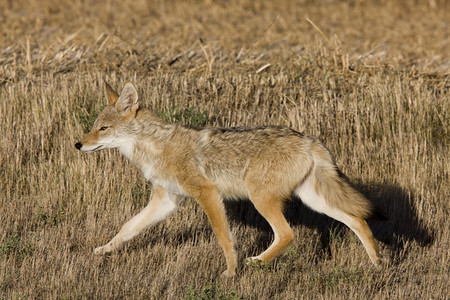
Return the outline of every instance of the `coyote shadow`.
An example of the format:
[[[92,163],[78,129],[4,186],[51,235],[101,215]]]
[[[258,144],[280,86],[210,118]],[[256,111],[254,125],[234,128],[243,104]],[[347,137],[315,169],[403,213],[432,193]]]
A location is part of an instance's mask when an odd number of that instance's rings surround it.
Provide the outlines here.
[[[380,209],[388,219],[387,221],[367,221],[375,238],[385,244],[398,263],[405,252],[405,243],[412,240],[423,246],[433,243],[433,232],[427,229],[417,215],[414,204],[417,200],[412,193],[407,191],[400,187],[392,184],[367,183],[369,184],[354,184],[354,187],[362,193]],[[284,212],[287,220],[291,226],[305,226],[316,229],[319,234],[322,249],[321,254],[330,255],[330,241],[332,236],[336,237],[343,236],[349,229],[343,224],[325,215],[313,211],[307,207],[297,198],[291,201],[287,201]],[[273,236],[271,228],[267,222],[256,210],[250,200],[244,201],[226,201],[225,205],[229,219],[234,224],[243,224],[257,228],[262,231],[255,244],[254,248],[249,250],[257,253],[265,249],[271,243]]]

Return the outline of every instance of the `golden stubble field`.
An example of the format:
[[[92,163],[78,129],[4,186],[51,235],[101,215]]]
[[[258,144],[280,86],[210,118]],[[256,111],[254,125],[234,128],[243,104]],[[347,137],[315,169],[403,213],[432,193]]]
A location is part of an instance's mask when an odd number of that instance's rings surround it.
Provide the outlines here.
[[[18,1],[0,1],[0,299],[89,299],[93,298],[170,299],[338,299],[448,299],[450,272],[449,172],[450,6],[448,1],[153,1]],[[337,163],[354,184],[385,211],[390,221],[369,223],[390,263],[385,269],[374,269],[357,237],[344,226],[304,208],[298,201],[288,203],[285,213],[295,232],[295,240],[284,254],[264,267],[245,266],[241,260],[266,248],[273,238],[270,228],[248,202],[230,202],[226,206],[240,259],[238,275],[230,280],[219,277],[226,263],[203,211],[193,199],[187,199],[176,214],[131,241],[122,251],[102,257],[93,256],[92,249],[107,242],[127,220],[145,206],[151,193],[151,184],[115,150],[85,155],[74,149],[74,143],[87,131],[104,104],[102,85],[105,79],[119,91],[128,80],[136,84],[143,103],[171,122],[181,122],[194,126],[285,125],[320,137],[336,157]]]

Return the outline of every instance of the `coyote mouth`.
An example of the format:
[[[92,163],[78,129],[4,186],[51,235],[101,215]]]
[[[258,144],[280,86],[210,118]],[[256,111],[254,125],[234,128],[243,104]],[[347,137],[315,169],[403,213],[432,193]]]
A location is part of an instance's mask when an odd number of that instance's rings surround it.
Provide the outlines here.
[[[86,153],[90,153],[103,149],[103,145],[100,145],[92,149],[91,149],[81,150]]]

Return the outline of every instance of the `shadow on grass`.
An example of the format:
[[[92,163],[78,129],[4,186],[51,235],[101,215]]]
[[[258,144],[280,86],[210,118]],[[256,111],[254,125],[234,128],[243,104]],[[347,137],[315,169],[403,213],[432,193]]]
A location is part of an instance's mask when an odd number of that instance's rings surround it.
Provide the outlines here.
[[[417,200],[413,195],[400,187],[392,184],[384,184],[371,183],[367,184],[355,184],[355,188],[361,192],[378,207],[383,211],[388,221],[367,221],[375,238],[385,244],[391,251],[395,263],[402,260],[401,253],[408,252],[404,243],[413,241],[423,246],[433,243],[433,233],[427,229],[417,215],[414,204]],[[310,228],[316,228],[320,236],[323,255],[330,255],[330,241],[333,236],[342,236],[349,230],[345,225],[327,216],[315,212],[307,207],[298,199],[286,202],[285,215],[291,226],[306,226]],[[248,253],[252,255],[261,252],[269,246],[273,238],[272,230],[267,222],[256,210],[251,202],[247,201],[229,201],[225,202],[228,217],[233,223],[246,225],[257,228],[262,231],[255,243],[255,249],[251,249],[255,253]]]

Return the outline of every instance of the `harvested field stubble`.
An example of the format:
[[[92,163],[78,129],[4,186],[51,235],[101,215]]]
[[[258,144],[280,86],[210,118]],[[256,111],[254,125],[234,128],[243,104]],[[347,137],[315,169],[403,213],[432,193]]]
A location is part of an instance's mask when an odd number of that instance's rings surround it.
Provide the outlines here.
[[[0,2],[0,161],[0,298],[185,298],[242,299],[293,298],[404,298],[445,299],[449,296],[450,199],[448,147],[449,143],[450,6],[448,1],[247,1],[97,1],[19,1]],[[226,204],[240,259],[238,275],[231,279],[219,278],[226,264],[203,210],[190,198],[176,214],[132,240],[122,251],[102,257],[93,256],[92,249],[107,242],[120,228],[122,224],[145,206],[151,193],[151,184],[115,150],[87,155],[79,153],[72,145],[88,130],[105,103],[102,86],[104,78],[119,91],[128,80],[134,82],[144,103],[169,121],[198,126],[284,125],[320,137],[335,155],[337,163],[355,185],[386,212],[390,221],[369,223],[390,263],[386,269],[374,270],[358,238],[345,227],[294,202],[287,203],[286,214],[295,231],[295,240],[286,252],[268,265],[260,267],[243,266],[242,259],[265,249],[273,237],[269,227],[247,201]]]

